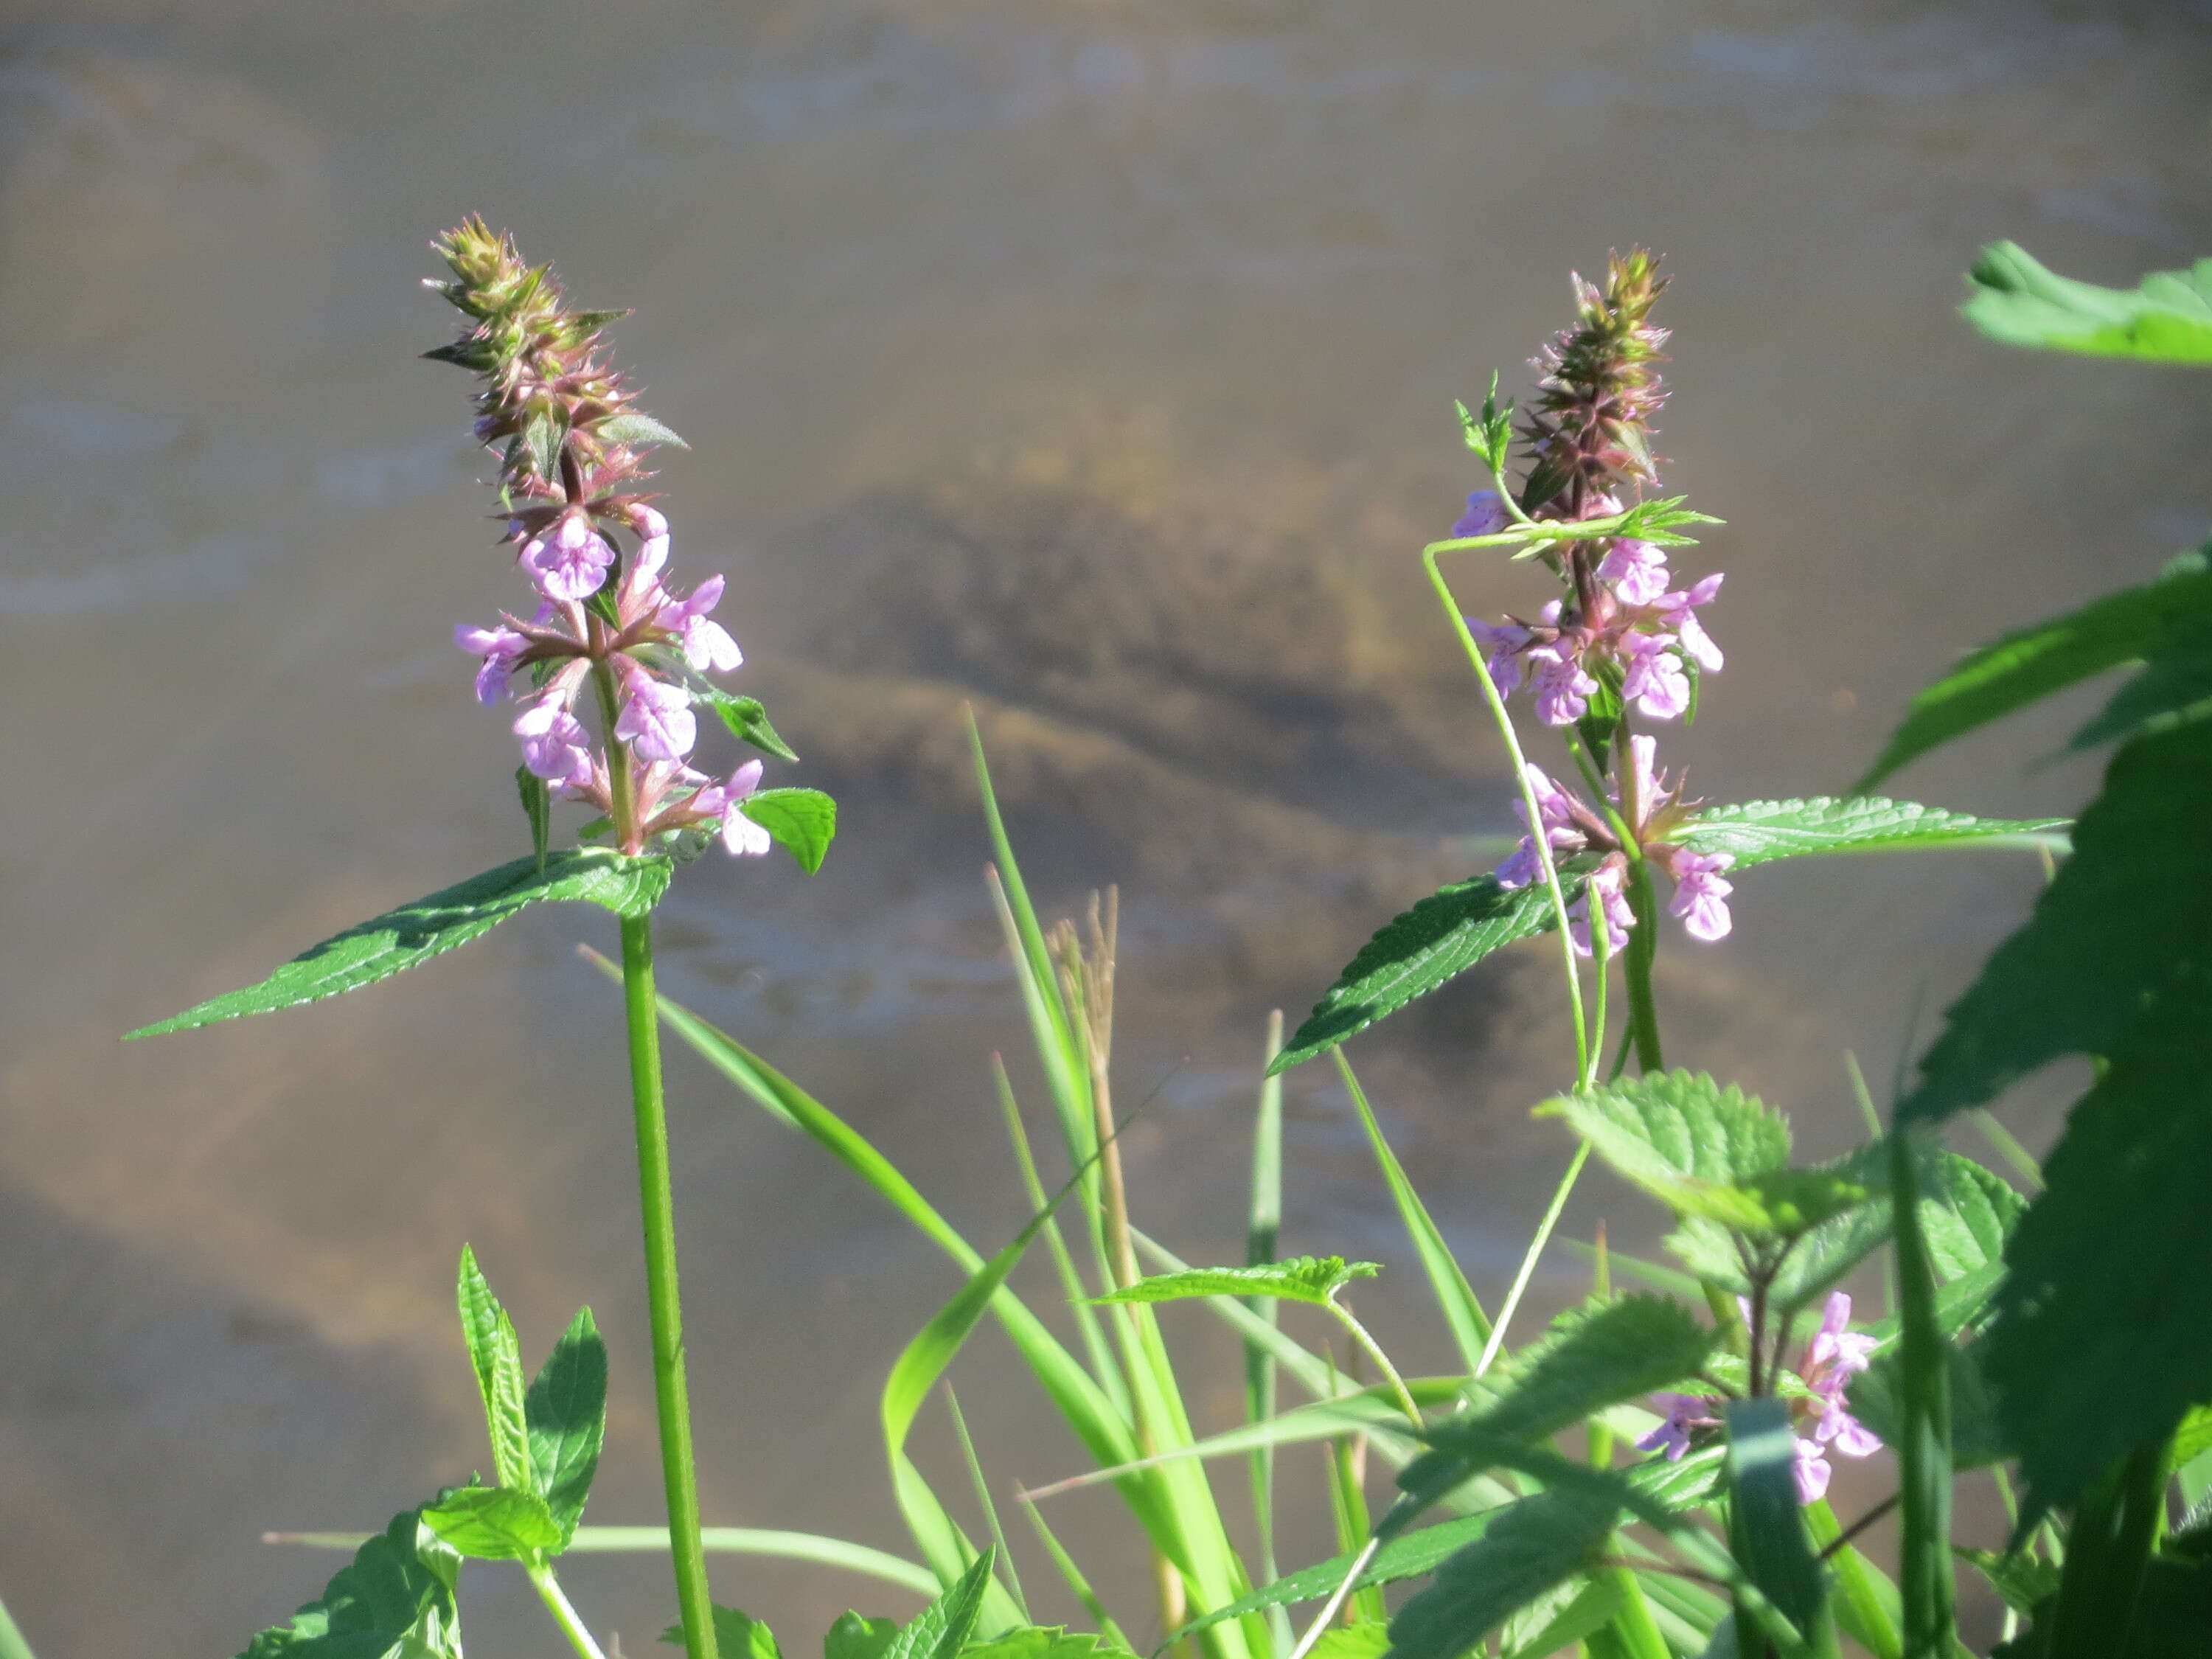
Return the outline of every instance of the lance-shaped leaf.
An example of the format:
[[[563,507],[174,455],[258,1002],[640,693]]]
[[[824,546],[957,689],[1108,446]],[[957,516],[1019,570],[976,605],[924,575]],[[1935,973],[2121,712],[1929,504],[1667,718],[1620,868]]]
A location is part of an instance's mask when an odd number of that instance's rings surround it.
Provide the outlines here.
[[[1493,876],[1485,875],[1445,888],[1419,902],[1378,932],[1350,963],[1268,1068],[1271,1076],[1315,1057],[1444,983],[1509,944],[1549,930],[1553,922],[1549,890],[1540,884],[1510,890],[1501,888]],[[1579,890],[1581,878],[1562,874],[1570,902]]]
[[[1792,1145],[1787,1121],[1735,1086],[1719,1086],[1709,1074],[1677,1071],[1645,1076],[1547,1101],[1536,1115],[1563,1116],[1619,1174],[1685,1214],[1703,1215],[1727,1224],[1758,1224],[1762,1216],[1748,1183],[1785,1168]]]
[[[2106,594],[2070,612],[2012,632],[1969,653],[1951,672],[1914,696],[1906,717],[1857,788],[1864,790],[1927,751],[2085,679],[2135,662],[2176,658],[2185,664],[2196,660],[2212,623],[2212,568],[2202,550],[2172,561],[2158,580]],[[2177,685],[2162,702],[2123,690],[2111,710],[2075,737],[2077,745],[2115,735],[2187,697],[2186,685]]]
[[[1811,1632],[1826,1600],[1820,1576],[1808,1540],[1795,1482],[1796,1440],[1787,1401],[1769,1397],[1729,1402],[1725,1409],[1729,1485],[1735,1510],[1730,1534],[1739,1563],[1752,1583],[1799,1631]]]
[[[1330,1304],[1338,1291],[1354,1279],[1372,1277],[1380,1272],[1379,1264],[1328,1257],[1304,1257],[1245,1267],[1198,1268],[1153,1276],[1089,1300],[1095,1304],[1163,1302],[1219,1295],[1267,1297],[1319,1305]]]
[[[350,1564],[331,1577],[321,1596],[299,1608],[287,1625],[264,1629],[245,1649],[238,1659],[359,1659],[360,1656],[403,1655],[407,1659],[463,1659],[455,1587],[459,1565],[458,1555],[421,1524],[421,1510],[410,1510],[395,1516],[386,1530],[362,1542]]]
[[[1617,1505],[1588,1492],[1560,1488],[1506,1505],[1483,1536],[1439,1566],[1435,1583],[1407,1601],[1390,1624],[1390,1659],[1457,1659],[1493,1632],[1510,1615],[1571,1578],[1597,1565],[1620,1515]]]
[[[784,787],[761,791],[745,798],[738,807],[745,817],[769,831],[776,842],[784,847],[808,875],[818,872],[836,830],[836,806],[833,799],[820,790]]]
[[[1423,1576],[1484,1533],[1499,1511],[1493,1509],[1407,1533],[1385,1541],[1352,1581],[1355,1590]],[[1358,1560],[1357,1553],[1346,1553],[1288,1575],[1183,1626],[1167,1645],[1221,1622],[1276,1607],[1324,1599],[1334,1592]]]
[[[574,1536],[599,1460],[605,1438],[608,1370],[606,1349],[589,1308],[580,1309],[530,1386],[524,1401],[530,1462],[536,1489],[561,1528],[563,1547]]]
[[[1544,1440],[1598,1411],[1692,1378],[1704,1367],[1715,1336],[1680,1304],[1657,1296],[1632,1294],[1589,1313],[1569,1315],[1495,1401],[1482,1411],[1431,1426],[1422,1437],[1431,1448],[1397,1477],[1402,1495],[1376,1530],[1386,1537],[1400,1533],[1410,1521],[1460,1485],[1497,1464],[1501,1445]]]
[[[690,447],[672,428],[636,409],[627,409],[596,422],[592,428],[594,435],[609,441],[617,442],[634,447],[648,445],[664,445],[688,450]]]
[[[553,854],[541,870],[535,856],[514,860],[347,930],[287,963],[258,985],[219,996],[171,1018],[128,1034],[134,1039],[311,1003],[377,982],[479,937],[532,904],[550,902],[593,902],[626,917],[647,914],[665,892],[672,870],[669,860],[658,856],[630,858],[599,848]]]
[[[2212,363],[2212,258],[2186,270],[2151,272],[2134,289],[2122,290],[2066,278],[2051,271],[2018,245],[2007,241],[1987,246],[1968,275],[1972,291],[1962,314],[1984,335],[2002,343],[2026,348],[2186,365]]]
[[[1705,811],[1670,838],[1696,853],[1731,855],[1736,870],[1790,857],[1936,849],[1969,845],[2064,849],[2065,819],[2004,820],[1985,819],[1912,803],[1864,796],[1741,803]]]
[[[1068,1632],[1063,1627],[1029,1626],[1007,1632],[991,1640],[971,1644],[964,1650],[961,1659],[1102,1659],[1127,1651],[1098,1635]]]
[[[884,1650],[884,1659],[955,1659],[967,1643],[983,1609],[986,1595],[993,1583],[994,1551],[988,1547],[957,1580],[909,1624],[902,1628]]]
[[[496,1475],[501,1486],[530,1492],[536,1490],[526,1400],[526,1393],[516,1329],[489,1285],[470,1247],[464,1245],[459,1272],[458,1300],[463,1334],[479,1385]]]
[[[532,1490],[503,1487],[466,1486],[422,1510],[423,1524],[461,1556],[476,1559],[536,1561],[560,1549],[563,1539],[561,1528],[544,1500]]]

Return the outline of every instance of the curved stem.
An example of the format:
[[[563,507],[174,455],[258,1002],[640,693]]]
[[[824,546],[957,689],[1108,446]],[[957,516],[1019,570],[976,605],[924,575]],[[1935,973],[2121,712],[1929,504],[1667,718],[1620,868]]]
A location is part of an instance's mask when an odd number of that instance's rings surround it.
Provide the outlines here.
[[[1325,1304],[1344,1326],[1350,1335],[1378,1366],[1396,1395],[1397,1402],[1416,1431],[1425,1427],[1423,1418],[1404,1381],[1378,1343],[1347,1308],[1332,1300]]]
[[[1544,828],[1542,817],[1516,730],[1479,647],[1450,589],[1436,562],[1437,553],[1455,545],[1440,542],[1424,548],[1422,562],[1481,687],[1484,697],[1505,744],[1521,795],[1530,836],[1551,901],[1568,991],[1576,1043],[1576,1076],[1581,1079],[1590,1072],[1590,1046],[1581,989],[1578,963],[1574,950],[1564,891]]]
[[[558,1626],[581,1659],[606,1659],[605,1655],[561,1587],[550,1565],[526,1567],[527,1574]]]
[[[661,1072],[649,915],[621,919],[624,984],[656,1399],[674,1568],[682,1624],[690,1659],[718,1659],[701,1528],[685,1374],[669,1153]]]

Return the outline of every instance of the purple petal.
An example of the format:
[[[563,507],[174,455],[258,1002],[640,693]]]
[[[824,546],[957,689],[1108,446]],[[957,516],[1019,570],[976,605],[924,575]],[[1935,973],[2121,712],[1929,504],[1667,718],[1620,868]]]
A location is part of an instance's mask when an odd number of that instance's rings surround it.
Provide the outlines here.
[[[1454,523],[1449,532],[1449,538],[1459,538],[1499,534],[1510,522],[1510,517],[1500,496],[1494,491],[1485,490],[1470,495],[1467,499],[1465,513]]]

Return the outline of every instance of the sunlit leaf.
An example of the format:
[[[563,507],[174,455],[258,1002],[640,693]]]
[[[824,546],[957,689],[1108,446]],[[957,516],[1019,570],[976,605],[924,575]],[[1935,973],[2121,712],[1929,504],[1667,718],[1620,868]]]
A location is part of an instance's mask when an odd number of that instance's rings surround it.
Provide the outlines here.
[[[588,1307],[580,1310],[527,1389],[525,1404],[530,1462],[536,1488],[562,1530],[564,1544],[577,1528],[599,1460],[605,1437],[608,1366],[606,1350]]]
[[[351,1563],[331,1577],[321,1596],[301,1607],[286,1625],[262,1630],[238,1659],[360,1659],[398,1653],[406,1659],[463,1659],[455,1587],[459,1565],[458,1555],[421,1524],[421,1511],[410,1510],[395,1517],[386,1530],[362,1542]]]
[[[1217,1295],[1267,1297],[1320,1305],[1328,1304],[1346,1284],[1379,1273],[1378,1264],[1331,1256],[1300,1258],[1245,1267],[1200,1268],[1152,1276],[1090,1300],[1096,1304],[1155,1303]]]
[[[479,1386],[496,1475],[501,1486],[533,1492],[536,1488],[526,1401],[526,1392],[516,1330],[491,1290],[470,1247],[465,1245],[460,1256],[457,1297],[463,1334]]]
[[[744,816],[768,830],[775,842],[786,848],[805,872],[811,875],[819,871],[836,830],[836,806],[833,799],[817,789],[783,787],[761,791],[744,799],[738,808]]]
[[[563,1540],[562,1529],[544,1501],[533,1491],[500,1487],[465,1486],[422,1512],[423,1523],[450,1547],[464,1557],[480,1559],[532,1561],[559,1550]]]
[[[738,1609],[714,1603],[711,1610],[716,1650],[722,1659],[782,1659],[779,1644],[770,1627]],[[664,1644],[689,1649],[681,1625],[672,1625],[663,1631],[659,1639]]]
[[[2186,365],[2212,363],[2212,258],[2185,270],[2152,272],[2134,289],[2123,290],[2065,278],[2051,271],[2018,245],[2007,241],[1987,246],[1968,275],[1972,292],[1963,310],[1967,319],[1984,335],[2001,343],[2027,348]]]
[[[1749,802],[1703,810],[1669,839],[1698,853],[1730,855],[1735,872],[1784,858],[1936,849],[1966,846],[2064,848],[2065,819],[1996,820],[1877,797],[1823,798]]]

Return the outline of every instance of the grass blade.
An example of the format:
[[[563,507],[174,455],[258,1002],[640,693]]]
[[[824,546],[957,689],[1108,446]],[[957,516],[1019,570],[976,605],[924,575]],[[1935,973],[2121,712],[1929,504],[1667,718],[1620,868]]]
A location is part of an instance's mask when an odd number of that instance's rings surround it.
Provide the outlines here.
[[[1052,1532],[1037,1509],[1024,1493],[1021,1505],[1070,1589],[1091,1619],[1098,1635],[1121,1650],[1134,1653],[1135,1648],[1107,1611],[1078,1565]]]
[[[945,1401],[978,1502],[983,1511],[994,1543],[996,1560],[1004,1565],[1008,1590],[1024,1625],[1033,1623],[1013,1559],[979,1458],[953,1389],[948,1382],[945,1388]]]
[[[1903,1429],[1896,1445],[1901,1485],[1900,1630],[1902,1659],[1948,1659],[1954,1638],[1954,1580],[1949,1535],[1952,1474],[1950,1449],[1950,1367],[1936,1304],[1936,1285],[1919,1212],[1917,1166],[1919,1136],[1900,1126],[1893,1127],[1889,1146],[1896,1262],[1900,1304],[1900,1398]]]
[[[1284,1025],[1281,1010],[1270,1012],[1263,1049],[1263,1075],[1259,1091],[1249,1187],[1246,1262],[1255,1267],[1275,1261],[1279,1255],[1282,1180],[1281,1078],[1267,1069],[1281,1049]],[[1272,1441],[1250,1453],[1249,1472],[1261,1578],[1269,1583],[1280,1576],[1275,1550],[1273,1474],[1275,1448]],[[1249,1336],[1244,1340],[1247,1423],[1255,1425],[1272,1422],[1277,1413],[1278,1387],[1275,1363],[1267,1349]],[[1286,1652],[1295,1638],[1286,1611],[1278,1607],[1267,1610],[1267,1624],[1275,1652]],[[1245,1305],[1254,1316],[1274,1326],[1279,1310],[1273,1298],[1249,1298]]]

